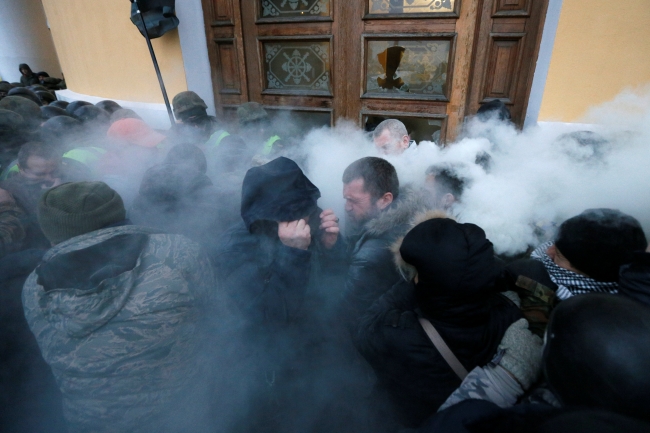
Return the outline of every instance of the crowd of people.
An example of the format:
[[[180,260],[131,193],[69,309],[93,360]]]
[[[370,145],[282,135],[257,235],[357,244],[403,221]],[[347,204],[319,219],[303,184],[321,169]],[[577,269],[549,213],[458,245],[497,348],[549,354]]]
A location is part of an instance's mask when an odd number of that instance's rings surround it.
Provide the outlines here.
[[[650,257],[646,235],[635,217],[607,208],[589,209],[560,223],[552,238],[519,258],[498,256],[482,228],[454,216],[454,207],[462,198],[465,180],[451,166],[433,164],[421,175],[424,187],[401,183],[395,167],[380,154],[400,155],[417,147],[400,120],[386,119],[369,134],[378,154],[352,161],[339,180],[345,215],[318,206],[321,190],[312,183],[292,150],[293,140],[276,131],[262,105],[248,102],[237,109],[237,126],[207,115],[207,105],[195,92],[185,91],[172,98],[177,124],[167,131],[156,131],[131,110],[107,100],[98,103],[57,101],[54,92],[36,89],[49,78],[21,64],[22,87],[0,82],[0,255],[2,378],[0,430],[15,432],[541,432],[650,432]],[[478,116],[508,123],[507,108],[497,101],[484,106]],[[476,155],[476,165],[489,171],[490,154]]]

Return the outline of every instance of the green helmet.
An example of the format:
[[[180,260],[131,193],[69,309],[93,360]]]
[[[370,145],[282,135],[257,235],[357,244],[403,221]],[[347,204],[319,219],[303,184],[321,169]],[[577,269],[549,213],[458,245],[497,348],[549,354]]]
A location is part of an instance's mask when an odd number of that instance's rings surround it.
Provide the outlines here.
[[[267,112],[262,106],[262,105],[256,102],[247,102],[238,107],[237,112],[238,119],[240,124],[243,125],[253,122],[266,119],[269,117]]]
[[[0,93],[1,95],[0,96],[5,95],[13,88],[11,84],[7,82],[0,82]]]
[[[12,111],[21,115],[25,121],[33,126],[38,126],[42,119],[41,111],[38,105],[34,102],[26,98],[18,96],[8,96],[0,100],[0,109]]]
[[[184,119],[183,113],[196,108],[200,108],[207,111],[207,106],[204,101],[199,95],[192,91],[185,91],[178,94],[174,97],[172,102],[174,114],[176,118],[180,119]]]
[[[0,109],[0,132],[4,131],[9,132],[16,131],[22,129],[24,121],[22,116],[14,111],[10,111],[5,109]]]

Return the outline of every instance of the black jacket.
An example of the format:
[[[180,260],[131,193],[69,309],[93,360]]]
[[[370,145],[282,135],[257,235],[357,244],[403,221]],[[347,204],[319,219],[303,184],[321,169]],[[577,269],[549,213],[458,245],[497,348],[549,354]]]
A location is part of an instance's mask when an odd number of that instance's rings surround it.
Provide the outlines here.
[[[361,320],[355,340],[357,347],[376,372],[379,385],[394,409],[400,424],[409,427],[417,427],[436,410],[462,382],[443,358],[430,340],[419,322],[420,316],[429,320],[458,359],[468,371],[488,363],[493,357],[508,326],[522,317],[520,311],[513,303],[498,293],[502,288],[497,284],[502,268],[494,257],[492,246],[481,229],[471,224],[459,224],[452,220],[434,216],[417,225],[394,247],[405,266],[413,266],[418,272],[419,283],[401,281],[374,303]]]
[[[612,412],[597,409],[577,408],[567,408],[559,409],[543,404],[525,404],[503,409],[490,402],[482,400],[467,400],[436,414],[417,430],[417,433],[528,433],[616,433],[620,432],[639,433],[650,431],[650,424],[646,421],[629,417]]]
[[[380,389],[394,413],[388,416],[395,416],[399,423],[408,427],[416,427],[435,412],[440,405],[460,386],[461,381],[435,348],[419,323],[418,318],[421,314],[415,302],[415,286],[409,282],[400,282],[373,304],[360,323],[355,342],[360,351],[376,372]],[[504,297],[496,296],[489,299],[485,306],[498,323],[489,348],[483,347],[483,330],[488,324],[478,324],[465,328],[457,323],[452,324],[431,320],[443,339],[468,371],[488,363],[496,351],[498,343],[509,325],[521,317],[516,307]]]
[[[0,361],[2,365],[0,372],[0,404],[3,409],[0,413],[0,430],[10,432],[18,431],[31,432],[43,431],[62,432],[66,431],[61,403],[62,397],[51,370],[43,358],[35,338],[31,332],[24,316],[21,296],[23,284],[29,275],[40,262],[46,250],[32,249],[10,254],[0,260],[0,348]]]
[[[425,211],[427,207],[425,197],[418,191],[409,186],[404,186],[400,192],[398,200],[388,209],[384,211],[376,218],[368,222],[360,233],[347,239],[349,268],[344,290],[343,309],[344,320],[352,330],[355,326],[359,319],[376,300],[400,280],[400,275],[393,261],[393,255],[389,248],[397,238],[405,234],[413,217],[419,212]]]

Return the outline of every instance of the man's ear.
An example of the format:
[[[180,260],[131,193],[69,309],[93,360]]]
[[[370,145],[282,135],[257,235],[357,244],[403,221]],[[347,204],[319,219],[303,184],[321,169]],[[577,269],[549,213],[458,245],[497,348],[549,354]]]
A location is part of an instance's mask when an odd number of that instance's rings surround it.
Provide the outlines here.
[[[376,205],[378,209],[382,210],[389,206],[393,201],[393,194],[390,192],[386,192],[382,197],[377,200]]]
[[[401,146],[404,150],[405,149],[409,147],[410,140],[410,136],[408,135],[404,135],[402,138],[401,142]]]
[[[456,200],[453,194],[449,193],[446,193],[442,198],[442,204],[445,209],[451,207],[456,201]]]

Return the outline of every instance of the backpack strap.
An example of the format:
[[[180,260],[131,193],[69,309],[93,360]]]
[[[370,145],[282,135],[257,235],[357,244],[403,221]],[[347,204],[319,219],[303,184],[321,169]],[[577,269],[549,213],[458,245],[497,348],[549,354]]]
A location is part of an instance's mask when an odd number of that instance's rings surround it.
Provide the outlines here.
[[[447,363],[461,380],[464,380],[468,373],[464,366],[462,365],[458,359],[449,348],[431,322],[424,318],[420,317],[419,320],[420,324],[431,341],[440,354]]]

